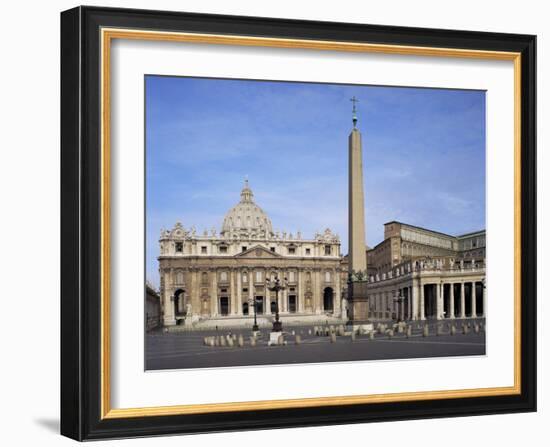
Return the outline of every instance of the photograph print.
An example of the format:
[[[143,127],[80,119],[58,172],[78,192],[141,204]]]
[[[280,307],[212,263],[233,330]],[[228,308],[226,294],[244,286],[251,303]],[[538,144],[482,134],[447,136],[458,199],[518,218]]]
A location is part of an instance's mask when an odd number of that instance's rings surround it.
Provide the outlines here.
[[[155,370],[467,356],[484,356],[487,325],[486,280],[486,91],[146,75],[145,80],[145,222],[146,226],[145,343],[145,370]]]

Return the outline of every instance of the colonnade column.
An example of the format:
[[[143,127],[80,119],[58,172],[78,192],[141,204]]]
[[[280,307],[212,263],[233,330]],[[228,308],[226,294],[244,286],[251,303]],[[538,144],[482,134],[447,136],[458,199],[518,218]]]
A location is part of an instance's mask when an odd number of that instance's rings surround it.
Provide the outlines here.
[[[450,318],[453,319],[455,318],[454,309],[454,283],[451,283],[450,286],[450,297],[449,302]]]
[[[460,318],[464,319],[465,317],[465,286],[464,282],[461,282],[461,286],[460,305]]]
[[[471,312],[471,317],[474,318],[477,316],[476,303],[476,281],[472,282],[471,301],[471,308],[472,314]]]
[[[442,308],[441,304],[443,300],[442,294],[442,283],[437,283],[435,284],[436,294],[436,318],[438,321],[441,317],[442,313]]]
[[[408,309],[407,311],[408,319],[411,320],[413,319],[412,304],[412,286],[408,286],[410,287],[407,287]]]
[[[419,295],[420,307],[419,305],[420,311],[420,320],[424,320],[426,319],[425,314],[424,292],[424,286],[421,282],[419,285],[420,291]]]
[[[482,283],[483,302],[483,308],[482,317],[485,317],[487,312],[486,310],[487,302],[486,295],[486,284]]]
[[[413,321],[418,319],[419,305],[418,287],[413,280],[413,284],[411,288],[412,294],[411,293],[412,299],[411,298],[412,309],[412,317]]]

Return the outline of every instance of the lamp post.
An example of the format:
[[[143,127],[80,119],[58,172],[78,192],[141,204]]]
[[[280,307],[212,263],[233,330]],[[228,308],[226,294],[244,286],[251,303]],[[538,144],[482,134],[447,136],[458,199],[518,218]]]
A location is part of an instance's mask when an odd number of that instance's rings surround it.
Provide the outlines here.
[[[266,284],[269,291],[274,291],[276,295],[275,308],[275,320],[273,323],[273,327],[272,332],[282,332],[282,323],[279,319],[279,312],[278,291],[286,289],[287,282],[287,278],[284,278],[282,282],[278,277],[273,278],[275,279],[270,280],[266,280]]]
[[[257,322],[257,306],[256,297],[252,298],[254,299],[249,300],[249,305],[251,305],[253,306],[254,316],[254,323],[252,329],[253,332],[258,332],[259,330],[259,328]]]

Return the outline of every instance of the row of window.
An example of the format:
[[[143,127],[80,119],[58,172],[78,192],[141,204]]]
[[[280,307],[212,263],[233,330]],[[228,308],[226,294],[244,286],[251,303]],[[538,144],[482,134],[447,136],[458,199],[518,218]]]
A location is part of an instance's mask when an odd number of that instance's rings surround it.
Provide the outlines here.
[[[183,253],[183,242],[175,242],[175,253]],[[228,247],[223,245],[218,247],[218,251],[220,254],[224,254],[228,253]],[[332,255],[332,247],[329,245],[325,245],[324,250],[324,255]],[[289,255],[296,254],[296,247],[287,247],[287,251]],[[201,254],[208,254],[208,246],[201,246],[200,248]],[[311,255],[311,248],[305,248],[305,255]],[[241,252],[244,252],[248,250],[248,246],[241,246]],[[270,252],[276,252],[276,247],[270,247]]]
[[[255,271],[255,283],[262,283],[264,279],[263,271]],[[180,271],[176,273],[175,280],[177,284],[184,284],[184,273]],[[219,277],[220,282],[228,282],[228,271],[221,271]],[[296,282],[296,271],[289,271],[287,278],[290,283]],[[202,272],[201,277],[201,283],[208,283],[208,272]],[[325,282],[330,282],[332,279],[332,272],[326,271],[324,275],[325,278]],[[242,273],[242,282],[245,284],[249,282],[249,278],[248,273]],[[311,273],[306,271],[306,282],[309,282],[311,279]],[[272,272],[270,276],[272,280],[277,276],[275,272]]]

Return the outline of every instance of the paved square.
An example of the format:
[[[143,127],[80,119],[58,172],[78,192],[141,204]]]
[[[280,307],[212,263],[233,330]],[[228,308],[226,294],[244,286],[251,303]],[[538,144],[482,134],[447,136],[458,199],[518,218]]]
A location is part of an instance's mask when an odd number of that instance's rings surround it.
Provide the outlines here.
[[[436,335],[436,324],[429,324],[429,335],[424,338],[422,326],[413,323],[411,337],[407,338],[405,333],[397,333],[391,338],[385,334],[376,334],[372,340],[368,335],[357,335],[353,341],[351,335],[337,336],[333,343],[330,336],[315,336],[311,326],[289,327],[285,328],[285,340],[288,344],[281,346],[267,346],[270,329],[262,328],[256,346],[251,346],[250,339],[251,333],[249,329],[187,332],[154,332],[146,335],[146,369],[150,370],[282,364],[290,364],[371,360],[380,360],[460,356],[485,355],[486,351],[484,331],[474,332],[474,322],[470,321],[471,326],[467,334],[463,334],[461,323],[456,321],[456,335],[450,335],[450,326],[442,323],[442,335]],[[204,344],[205,337],[218,336],[226,336],[230,334],[243,337],[245,343],[243,347],[235,346],[208,346]],[[301,343],[296,345],[296,335],[300,335]]]

